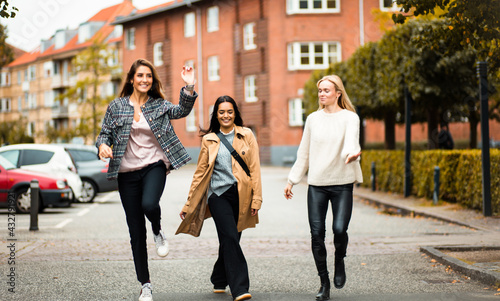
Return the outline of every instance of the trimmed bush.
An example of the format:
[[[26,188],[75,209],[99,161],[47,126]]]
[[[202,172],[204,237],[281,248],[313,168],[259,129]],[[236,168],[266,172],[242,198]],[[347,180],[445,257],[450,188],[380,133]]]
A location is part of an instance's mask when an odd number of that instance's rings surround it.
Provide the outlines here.
[[[439,165],[440,171],[440,185],[439,198],[445,201],[458,203],[468,208],[482,210],[482,163],[480,150],[432,150],[428,151],[411,151],[411,167],[412,171],[411,178],[412,188],[411,193],[416,196],[431,199],[434,187],[434,168]],[[398,150],[394,151],[384,150],[364,150],[362,156],[361,163],[364,181],[363,187],[371,188],[371,165],[374,161],[376,165],[376,189],[402,194],[404,189],[404,152]],[[493,214],[500,214],[500,149],[490,149],[491,198]]]

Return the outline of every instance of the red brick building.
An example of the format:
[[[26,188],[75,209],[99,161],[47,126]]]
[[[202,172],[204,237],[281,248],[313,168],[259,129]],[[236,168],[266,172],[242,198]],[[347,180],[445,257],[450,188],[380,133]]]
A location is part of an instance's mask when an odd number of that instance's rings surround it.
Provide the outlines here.
[[[281,165],[287,161],[293,161],[302,135],[302,97],[304,84],[314,69],[326,69],[330,63],[347,59],[363,42],[378,40],[382,35],[378,23],[373,20],[372,10],[377,9],[392,11],[392,1],[375,0],[230,0],[194,0],[190,1],[173,1],[151,8],[134,12],[127,16],[115,20],[115,24],[123,25],[124,35],[123,66],[125,72],[136,58],[146,58],[156,65],[168,99],[176,103],[179,91],[183,84],[180,75],[183,64],[193,64],[197,73],[197,89],[199,96],[194,111],[188,118],[173,123],[179,137],[194,159],[198,157],[200,141],[197,125],[207,128],[213,103],[219,95],[231,95],[240,106],[245,125],[253,129],[261,149],[261,159],[263,163]]]

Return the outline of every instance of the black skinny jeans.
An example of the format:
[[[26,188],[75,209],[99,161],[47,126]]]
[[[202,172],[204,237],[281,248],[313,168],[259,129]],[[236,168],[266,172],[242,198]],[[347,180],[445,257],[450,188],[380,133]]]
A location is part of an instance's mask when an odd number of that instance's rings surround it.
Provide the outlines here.
[[[321,186],[314,186],[310,185],[308,188],[308,213],[311,235],[311,242],[313,255],[319,276],[328,275],[327,262],[327,251],[325,245],[325,227],[329,201],[331,202],[333,217],[333,224],[332,226],[334,235],[335,257],[336,261],[345,257],[348,243],[348,236],[347,231],[352,213],[353,203],[353,184],[347,184],[343,185]]]
[[[161,161],[149,165],[141,170],[123,173],[119,173],[118,178],[118,188],[122,203],[125,212],[131,240],[130,240],[137,277],[142,285],[150,280],[148,265],[146,225],[145,216],[151,223],[153,232],[156,236],[162,227],[160,226],[161,212],[159,202],[165,186],[166,178],[166,165]]]
[[[239,202],[237,185],[235,184],[219,197],[214,193],[208,198],[208,205],[216,226],[219,242],[219,251],[218,258],[214,266],[211,277],[211,281],[216,288],[224,288],[229,285],[233,298],[249,291],[249,279],[247,263],[239,243],[242,233],[237,231],[237,226],[239,211]]]

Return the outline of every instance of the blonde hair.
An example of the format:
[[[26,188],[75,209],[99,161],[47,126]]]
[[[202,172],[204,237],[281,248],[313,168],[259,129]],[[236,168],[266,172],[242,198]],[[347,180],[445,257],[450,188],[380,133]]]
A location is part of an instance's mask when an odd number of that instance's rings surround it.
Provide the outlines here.
[[[341,96],[339,96],[338,100],[338,104],[342,109],[346,109],[352,111],[352,112],[356,112],[356,111],[348,95],[345,90],[343,83],[340,77],[336,75],[327,75],[320,79],[317,83],[317,87],[319,88],[320,83],[326,80],[327,81],[331,82],[334,86],[336,91],[340,91],[341,92]],[[319,100],[318,101],[319,107],[318,111],[324,109],[324,104],[323,106]]]

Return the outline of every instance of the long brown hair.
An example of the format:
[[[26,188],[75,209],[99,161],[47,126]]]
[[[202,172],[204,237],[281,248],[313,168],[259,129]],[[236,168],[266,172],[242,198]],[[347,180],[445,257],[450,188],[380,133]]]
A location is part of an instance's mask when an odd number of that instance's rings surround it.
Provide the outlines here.
[[[321,82],[326,80],[332,83],[337,91],[341,92],[341,94],[338,99],[338,104],[342,109],[346,109],[352,111],[352,112],[356,112],[356,111],[348,95],[345,90],[343,83],[340,77],[336,75],[327,75],[320,79],[317,83],[317,85],[318,89]],[[318,111],[319,110],[323,109],[324,107],[318,99],[319,107]]]
[[[133,93],[134,89],[132,82],[137,71],[140,66],[144,66],[149,68],[151,70],[153,78],[152,88],[147,92],[148,96],[149,96],[155,99],[159,98],[166,99],[163,93],[163,89],[156,70],[151,62],[145,59],[137,59],[131,66],[128,72],[121,91],[119,96],[122,97],[129,96]]]
[[[218,110],[221,103],[227,102],[232,103],[235,115],[234,120],[234,124],[238,126],[243,126],[243,121],[240,112],[236,103],[234,99],[229,96],[225,95],[217,98],[211,115],[210,124],[208,129],[204,129],[200,127],[199,133],[201,137],[209,133],[218,133],[220,130],[220,124],[217,118]]]

